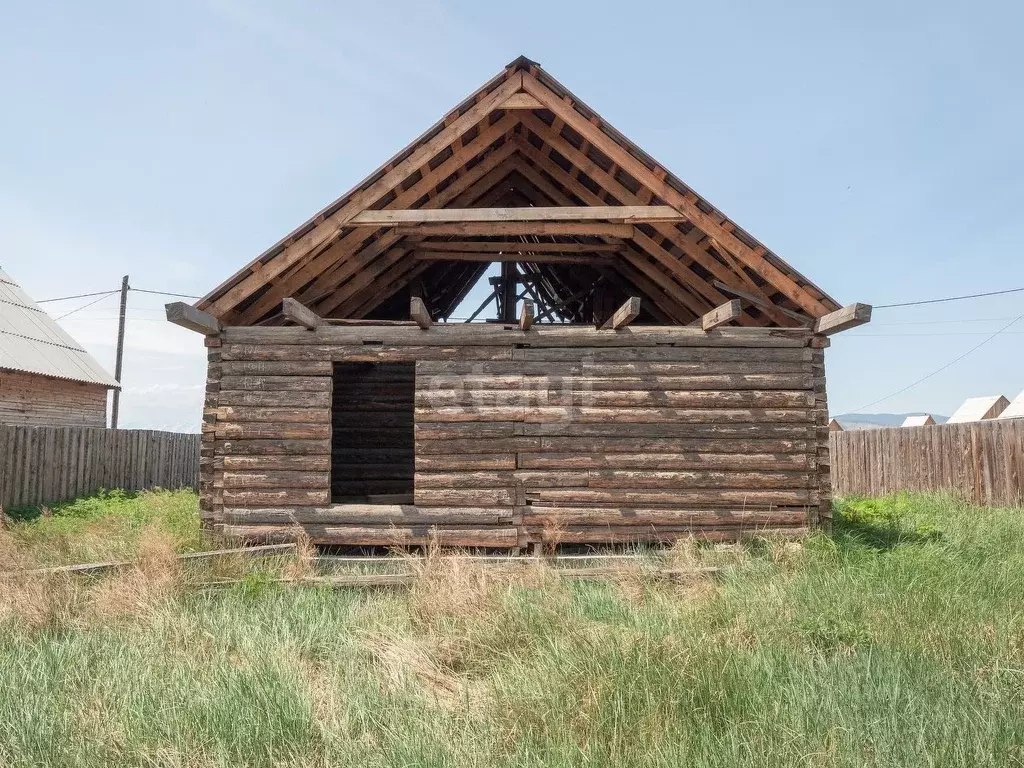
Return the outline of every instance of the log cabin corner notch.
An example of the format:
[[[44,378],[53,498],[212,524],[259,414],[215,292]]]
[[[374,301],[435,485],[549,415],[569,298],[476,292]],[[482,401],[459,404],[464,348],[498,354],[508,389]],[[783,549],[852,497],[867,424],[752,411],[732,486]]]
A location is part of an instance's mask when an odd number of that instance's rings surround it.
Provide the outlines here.
[[[752,531],[803,532],[828,511],[829,488],[824,352],[826,335],[868,321],[870,306],[841,306],[630,142],[535,63],[521,56],[368,178],[190,307],[168,308],[168,318],[206,334],[209,368],[202,446],[201,505],[205,522],[245,539],[289,538],[300,524],[317,543],[359,545],[443,544],[514,549],[548,540],[587,543],[670,540],[684,535],[727,540]],[[498,318],[486,324],[450,324],[451,314],[492,263],[501,263],[501,277],[491,279]]]

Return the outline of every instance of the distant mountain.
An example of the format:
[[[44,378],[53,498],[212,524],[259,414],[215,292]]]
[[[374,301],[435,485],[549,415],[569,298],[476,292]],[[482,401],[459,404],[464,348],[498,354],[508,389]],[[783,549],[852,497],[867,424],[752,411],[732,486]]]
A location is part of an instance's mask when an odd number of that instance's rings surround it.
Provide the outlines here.
[[[869,413],[841,414],[834,417],[845,430],[873,429],[883,427],[897,427],[902,425],[906,417],[914,415],[924,415],[924,412],[895,413]],[[936,414],[931,414],[937,423],[945,423],[949,417]]]

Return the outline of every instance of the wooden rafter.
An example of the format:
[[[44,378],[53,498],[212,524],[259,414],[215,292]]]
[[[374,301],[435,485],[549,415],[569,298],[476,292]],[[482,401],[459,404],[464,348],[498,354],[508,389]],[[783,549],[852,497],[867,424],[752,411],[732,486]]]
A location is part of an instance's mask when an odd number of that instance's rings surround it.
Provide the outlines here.
[[[390,209],[362,211],[348,222],[349,226],[366,227],[388,227],[415,224],[503,223],[510,222],[572,222],[603,221],[623,223],[676,222],[683,220],[682,216],[670,206],[562,206],[554,207],[486,208]]]

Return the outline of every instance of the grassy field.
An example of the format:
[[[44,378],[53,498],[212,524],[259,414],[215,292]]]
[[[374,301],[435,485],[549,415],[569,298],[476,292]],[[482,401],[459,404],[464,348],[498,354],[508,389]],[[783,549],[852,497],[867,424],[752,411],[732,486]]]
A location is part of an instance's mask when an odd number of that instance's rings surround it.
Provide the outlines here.
[[[157,493],[84,500],[0,531],[0,564],[17,565],[137,557],[139,566],[101,577],[0,578],[0,766],[218,765],[521,766],[1003,766],[1024,764],[1024,519],[1020,511],[980,509],[937,497],[911,496],[838,504],[836,532],[815,535],[800,546],[761,541],[742,547],[681,546],[655,557],[677,564],[725,564],[721,577],[682,584],[661,583],[628,566],[606,584],[558,580],[547,567],[522,568],[515,576],[465,560],[429,560],[411,589],[368,591],[277,585],[270,576],[309,569],[303,557],[220,563],[208,570],[181,571],[173,551],[202,548],[194,495]],[[196,582],[219,576],[241,579],[229,588],[201,589]]]

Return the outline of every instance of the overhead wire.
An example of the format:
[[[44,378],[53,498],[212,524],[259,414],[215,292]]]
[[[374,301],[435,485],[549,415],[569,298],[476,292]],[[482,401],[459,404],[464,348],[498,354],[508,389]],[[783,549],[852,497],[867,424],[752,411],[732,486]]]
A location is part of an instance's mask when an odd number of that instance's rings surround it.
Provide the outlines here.
[[[856,413],[864,410],[905,392],[956,364],[991,341],[1018,322],[1024,318],[1024,314],[1021,314],[1003,327],[993,333],[981,342],[954,359],[923,377],[892,393],[865,405],[851,412]]]
[[[120,291],[112,291],[104,294],[90,302],[77,308],[63,314],[54,319],[58,321],[69,316],[85,309],[101,301],[114,293],[118,293]]]

